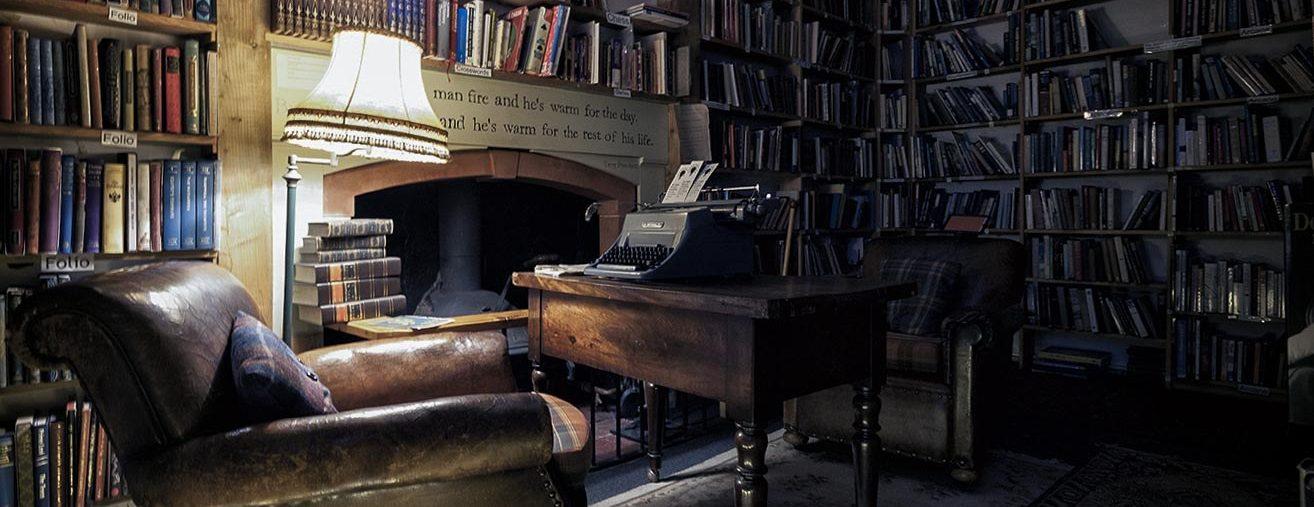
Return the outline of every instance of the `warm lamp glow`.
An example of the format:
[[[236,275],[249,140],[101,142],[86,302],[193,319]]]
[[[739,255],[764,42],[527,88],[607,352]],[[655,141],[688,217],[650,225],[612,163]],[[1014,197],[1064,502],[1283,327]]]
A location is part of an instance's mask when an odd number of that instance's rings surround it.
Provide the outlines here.
[[[421,162],[444,163],[448,161],[447,133],[441,126],[426,96],[420,70],[421,48],[414,42],[383,31],[347,27],[336,32],[332,40],[332,51],[328,69],[315,88],[303,102],[288,111],[282,140],[293,144],[341,155],[357,150],[354,154],[372,158]]]

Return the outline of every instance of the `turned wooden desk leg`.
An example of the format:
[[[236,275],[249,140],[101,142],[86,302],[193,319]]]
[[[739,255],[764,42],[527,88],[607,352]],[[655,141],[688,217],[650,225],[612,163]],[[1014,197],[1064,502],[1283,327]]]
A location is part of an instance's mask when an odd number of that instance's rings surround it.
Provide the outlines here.
[[[855,478],[855,499],[857,507],[876,506],[879,483],[878,460],[882,447],[879,435],[879,415],[881,408],[879,392],[884,383],[885,361],[886,306],[883,302],[874,306],[871,311],[871,328],[873,346],[870,351],[869,378],[854,384],[855,392],[853,403],[855,414],[853,426],[855,431],[852,441]]]
[[[647,381],[643,382],[645,405],[647,412],[647,454],[649,461],[648,482],[660,482],[660,472],[662,456],[662,450],[666,413],[666,388]]]
[[[735,486],[735,505],[739,507],[755,506],[767,506],[768,483],[765,476],[767,469],[765,462],[765,454],[768,443],[765,430],[753,422],[736,422],[735,442],[738,459],[736,467],[737,475]]]
[[[541,363],[537,360],[531,360],[531,378],[530,376],[532,391],[541,393],[545,392],[547,374],[543,369]]]

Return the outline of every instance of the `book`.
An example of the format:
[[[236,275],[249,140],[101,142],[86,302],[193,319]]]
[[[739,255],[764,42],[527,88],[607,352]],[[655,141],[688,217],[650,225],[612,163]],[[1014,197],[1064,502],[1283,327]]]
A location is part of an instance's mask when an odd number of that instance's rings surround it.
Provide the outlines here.
[[[92,84],[90,72],[88,47],[89,43],[86,26],[80,23],[75,25],[73,42],[75,46],[76,61],[79,117],[81,127],[88,128],[93,127],[92,93],[91,88]]]
[[[150,51],[151,89],[151,119],[152,130],[162,132],[167,130],[164,117],[166,97],[164,75],[164,48],[154,48]]]
[[[29,82],[29,73],[28,57],[30,53],[29,48],[29,33],[25,30],[15,28],[14,33],[13,60],[13,75],[14,117],[16,122],[24,124],[30,123]]]
[[[34,506],[36,501],[34,486],[35,480],[34,446],[32,429],[34,421],[33,416],[21,416],[14,423],[14,444],[16,487],[17,506]]]
[[[381,258],[386,256],[386,249],[380,248],[362,248],[358,249],[353,249],[311,252],[301,252],[299,258],[299,262],[309,264],[326,263]]]
[[[165,160],[164,165],[162,187],[162,234],[164,251],[176,251],[182,248],[181,238],[182,216],[182,162],[178,160]]]
[[[89,161],[87,166],[86,187],[86,199],[84,253],[100,253],[102,249],[102,213],[104,198],[104,164],[98,161]]]
[[[189,39],[184,42],[182,53],[183,108],[182,112],[184,132],[188,134],[200,134],[201,75],[200,62],[200,53],[199,40]]]
[[[313,284],[375,278],[395,277],[400,275],[401,267],[400,258],[394,257],[385,258],[322,264],[297,264],[294,269],[294,281]]]
[[[17,494],[15,486],[16,477],[15,470],[15,454],[14,435],[0,430],[0,505],[12,507],[17,505]],[[4,376],[5,372],[0,370],[0,376]]]
[[[164,93],[163,102],[164,106],[163,113],[165,125],[164,131],[177,134],[183,133],[183,111],[182,56],[179,47],[167,47],[163,50],[163,87]]]
[[[406,307],[406,298],[402,295],[394,295],[380,298],[336,304],[316,306],[298,306],[298,319],[311,324],[322,325],[341,323],[390,315],[405,311]]]
[[[25,202],[25,188],[24,179],[27,168],[25,152],[21,149],[12,148],[5,151],[5,173],[4,177],[6,190],[4,207],[8,220],[6,225],[5,246],[5,252],[10,255],[20,255],[26,253],[25,241],[26,237],[25,229],[26,221],[23,215],[26,209]]]
[[[196,183],[197,175],[197,165],[195,160],[182,160],[179,184],[179,216],[180,224],[179,228],[180,250],[194,250],[196,246],[197,212],[197,187]]]
[[[30,255],[40,253],[41,245],[41,237],[43,225],[41,219],[43,203],[42,155],[37,153],[28,160],[24,179],[25,193],[24,202],[25,208],[22,214],[26,223],[24,227],[26,235],[25,242],[25,252]]]
[[[41,89],[40,97],[41,101],[42,125],[56,125],[56,120],[54,102],[55,95],[54,82],[54,66],[53,59],[54,47],[53,40],[42,38],[40,42],[40,77]]]
[[[88,82],[89,108],[91,115],[91,127],[99,129],[104,127],[104,113],[102,105],[102,82],[100,74],[100,53],[99,49],[100,43],[99,39],[87,38],[85,61],[88,68]]]
[[[122,71],[123,62],[120,42],[115,38],[100,39],[98,50],[98,54],[100,58],[99,67],[101,107],[103,129],[123,129],[123,119],[122,108],[123,104]]]
[[[101,251],[105,253],[123,253],[125,248],[124,242],[125,236],[125,190],[126,167],[121,163],[105,163],[103,173],[101,223]]]
[[[61,171],[60,182],[61,186],[59,244],[58,249],[59,253],[73,253],[74,214],[75,190],[77,185],[76,172],[76,157],[64,154],[61,158]]]
[[[327,238],[354,236],[386,235],[392,233],[394,225],[392,219],[379,219],[354,218],[350,219],[334,219],[318,222],[312,222],[308,224],[308,235],[316,237]]]
[[[311,253],[323,251],[344,250],[364,248],[385,248],[387,244],[387,235],[376,235],[374,236],[348,236],[327,238],[325,237],[309,236],[302,239],[301,253]]]
[[[48,83],[51,89],[52,101],[51,112],[52,110],[51,124],[58,125],[68,124],[66,104],[67,95],[65,79],[65,58],[63,41],[51,41],[51,56],[50,67],[51,79]]]
[[[40,206],[37,212],[39,221],[39,244],[38,253],[58,253],[61,235],[60,231],[62,220],[60,215],[62,203],[62,151],[57,148],[49,148],[42,151],[39,165],[40,191]]]
[[[80,63],[77,59],[81,51],[76,37],[60,41],[62,49],[63,67],[64,108],[65,112],[64,123],[71,126],[82,126],[83,117],[80,105],[83,92],[80,86]]]
[[[12,26],[0,26],[0,121],[10,122],[14,120],[14,30]]]
[[[37,417],[32,422],[32,432],[34,479],[33,487],[35,507],[49,507],[51,503],[51,497],[52,493],[50,479],[50,437],[48,423],[48,419],[44,417]]]
[[[296,304],[316,306],[372,299],[401,293],[400,277],[386,277],[313,284],[305,283],[298,283],[294,286],[293,301]]]
[[[195,233],[195,249],[210,250],[215,247],[215,206],[217,193],[215,193],[217,160],[201,160],[197,161],[196,188],[196,195],[197,221]]]
[[[121,129],[129,131],[138,130],[137,121],[137,110],[136,97],[138,92],[135,79],[136,73],[136,63],[135,50],[131,47],[123,47],[121,50],[119,76],[121,103],[120,107],[121,115]]]
[[[48,417],[47,424],[49,439],[48,451],[50,460],[49,464],[50,470],[49,479],[51,507],[63,507],[67,505],[64,494],[66,493],[68,476],[66,472],[68,467],[66,443],[65,436],[66,432],[65,423],[53,415]]]
[[[38,125],[44,124],[43,93],[43,86],[42,71],[43,67],[41,38],[31,37],[27,41],[27,57],[26,62],[28,118],[31,124]]]
[[[138,158],[136,153],[129,152],[121,155],[124,167],[124,185],[125,189],[124,206],[124,232],[123,236],[124,252],[137,252],[138,220],[138,183],[137,178]]]

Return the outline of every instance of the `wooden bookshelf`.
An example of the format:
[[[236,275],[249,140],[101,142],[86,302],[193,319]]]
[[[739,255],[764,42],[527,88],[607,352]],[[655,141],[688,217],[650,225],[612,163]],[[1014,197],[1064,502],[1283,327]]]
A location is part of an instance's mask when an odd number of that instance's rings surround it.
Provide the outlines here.
[[[0,135],[8,137],[26,137],[44,139],[52,138],[101,141],[104,130],[74,126],[52,125],[40,125],[13,123],[0,123]],[[201,147],[207,148],[213,153],[218,140],[217,136],[177,134],[157,132],[133,132],[136,136],[139,143]]]
[[[209,250],[201,251],[192,251],[137,252],[121,253],[97,253],[91,254],[96,261],[115,262],[152,261],[185,260],[199,260],[214,261],[219,255],[217,251]],[[12,267],[35,264],[45,255],[39,254],[30,255],[0,255],[0,264]]]
[[[137,11],[137,25],[132,25],[109,20],[110,9],[109,5],[70,0],[0,0],[0,12],[10,12],[62,19],[73,22],[109,26],[146,32],[191,37],[212,38],[217,29],[215,24]]]
[[[79,383],[75,381],[58,381],[29,384],[22,384],[0,388],[0,421],[11,422],[16,418],[36,412],[49,410],[55,407],[60,407],[70,399],[77,398],[82,392]]]

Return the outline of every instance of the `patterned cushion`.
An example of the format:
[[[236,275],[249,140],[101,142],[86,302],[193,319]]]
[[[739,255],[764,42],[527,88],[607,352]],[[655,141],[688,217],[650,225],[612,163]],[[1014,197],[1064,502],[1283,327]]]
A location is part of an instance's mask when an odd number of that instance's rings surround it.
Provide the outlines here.
[[[298,359],[282,340],[257,319],[243,312],[239,312],[230,335],[229,352],[236,391],[245,416],[250,422],[262,422],[288,418],[336,413],[329,389],[320,383],[315,373]]]
[[[540,393],[548,407],[553,429],[553,454],[557,455],[577,452],[583,450],[588,443],[589,433],[589,424],[585,415],[576,407],[562,399],[549,395]]]
[[[889,323],[892,330],[908,334],[923,336],[937,336],[941,333],[939,327],[950,307],[961,268],[960,264],[954,262],[908,258],[885,259],[881,264],[880,274],[881,280],[917,282],[917,294],[913,297],[896,300],[889,305]]]

